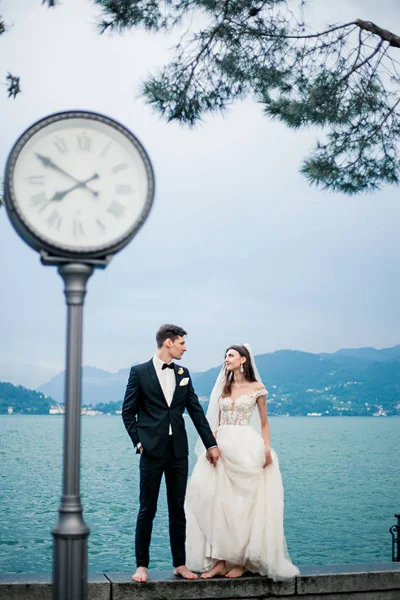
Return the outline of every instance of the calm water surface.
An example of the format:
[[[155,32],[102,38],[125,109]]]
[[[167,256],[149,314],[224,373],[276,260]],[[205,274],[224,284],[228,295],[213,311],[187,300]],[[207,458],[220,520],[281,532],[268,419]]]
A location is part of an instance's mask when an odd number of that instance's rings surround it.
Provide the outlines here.
[[[388,528],[395,523],[394,513],[400,511],[400,465],[399,460],[400,418],[287,418],[271,417],[270,421],[273,446],[278,453],[285,487],[285,532],[292,561],[299,565],[391,561],[391,538]],[[62,439],[62,416],[0,416],[1,447],[0,572],[51,572],[52,548],[51,528],[57,520],[61,489]],[[85,519],[91,530],[89,541],[89,571],[125,571],[134,568],[133,540],[138,500],[138,459],[119,417],[104,416],[82,418],[82,498]],[[165,489],[163,484],[152,539],[151,568],[171,569]],[[189,419],[186,419],[192,449],[196,438],[196,433]],[[194,465],[193,451],[190,463]]]

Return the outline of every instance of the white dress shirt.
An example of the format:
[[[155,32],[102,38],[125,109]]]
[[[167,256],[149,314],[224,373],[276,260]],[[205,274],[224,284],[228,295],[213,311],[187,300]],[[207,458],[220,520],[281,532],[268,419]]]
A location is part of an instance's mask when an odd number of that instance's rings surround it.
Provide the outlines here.
[[[176,386],[176,380],[175,373],[174,369],[166,368],[162,369],[164,362],[156,355],[153,356],[153,362],[160,385],[165,397],[168,406],[170,406],[172,401]],[[169,435],[172,435],[172,429],[170,423],[169,430]],[[138,450],[141,446],[140,442],[137,446]],[[209,449],[217,447],[216,445],[209,448]]]
[[[176,382],[175,373],[174,369],[168,368],[162,369],[162,367],[165,363],[156,355],[153,358],[153,362],[160,385],[165,397],[168,406],[170,406],[172,401],[176,386]],[[169,435],[172,435],[172,429],[170,424],[169,431]]]

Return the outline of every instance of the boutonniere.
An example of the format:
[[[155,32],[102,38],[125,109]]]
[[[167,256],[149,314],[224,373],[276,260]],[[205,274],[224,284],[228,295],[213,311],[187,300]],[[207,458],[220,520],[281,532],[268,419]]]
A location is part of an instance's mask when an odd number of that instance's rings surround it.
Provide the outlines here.
[[[181,367],[180,367],[177,373],[179,374],[177,375],[182,375],[184,373],[184,369]]]

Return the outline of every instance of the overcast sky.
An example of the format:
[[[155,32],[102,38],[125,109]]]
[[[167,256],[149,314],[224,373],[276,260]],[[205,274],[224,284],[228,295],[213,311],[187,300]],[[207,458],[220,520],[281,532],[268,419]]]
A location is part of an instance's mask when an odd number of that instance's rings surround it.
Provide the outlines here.
[[[163,122],[137,95],[141,79],[166,60],[174,38],[133,32],[118,36],[98,36],[94,26],[98,12],[88,0],[64,0],[59,8],[50,11],[37,0],[1,0],[0,13],[12,27],[0,40],[0,79],[9,71],[21,76],[23,94],[15,100],[7,99],[5,87],[0,89],[0,161],[2,170],[14,140],[34,121],[56,111],[81,108],[100,112],[121,121],[139,137],[150,155],[155,170],[157,189],[154,207],[144,227],[128,247],[117,255],[105,271],[97,271],[89,282],[85,313],[84,363],[113,371],[150,358],[154,350],[154,332],[164,322],[180,323],[189,333],[185,365],[197,372],[220,363],[226,346],[239,341],[251,343],[256,354],[287,348],[315,352],[362,346],[387,347],[400,343],[400,282],[399,188],[386,188],[376,194],[351,197],[322,192],[310,187],[297,170],[316,137],[315,131],[294,132],[263,117],[261,106],[250,100],[234,105],[226,116],[207,117],[201,126],[191,130]],[[38,255],[21,241],[10,225],[4,208],[0,210],[1,261],[0,340],[0,380],[36,387],[64,368],[65,310],[61,279],[54,268],[41,266]],[[400,24],[400,7],[397,0],[338,0],[334,3],[318,0],[313,8],[317,20],[327,23],[364,17],[390,29]]]

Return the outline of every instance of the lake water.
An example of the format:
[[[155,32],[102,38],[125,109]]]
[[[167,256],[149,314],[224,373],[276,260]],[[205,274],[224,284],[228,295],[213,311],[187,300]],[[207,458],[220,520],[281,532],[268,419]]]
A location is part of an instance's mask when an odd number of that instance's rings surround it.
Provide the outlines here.
[[[388,528],[395,523],[394,513],[400,512],[400,462],[399,458],[400,418],[344,418],[270,417],[272,444],[279,455],[285,490],[285,532],[291,558],[297,565],[391,561],[391,538]],[[51,572],[52,546],[51,528],[57,520],[61,489],[62,441],[62,416],[0,416],[1,445],[0,572]],[[130,570],[134,568],[134,551],[133,544],[136,514],[138,506],[138,459],[120,418],[112,416],[82,418],[82,498],[85,520],[92,530],[89,539],[89,572]],[[150,568],[171,569],[164,483],[153,531]],[[197,436],[190,419],[186,419],[192,449]],[[191,453],[191,469],[195,463]]]

